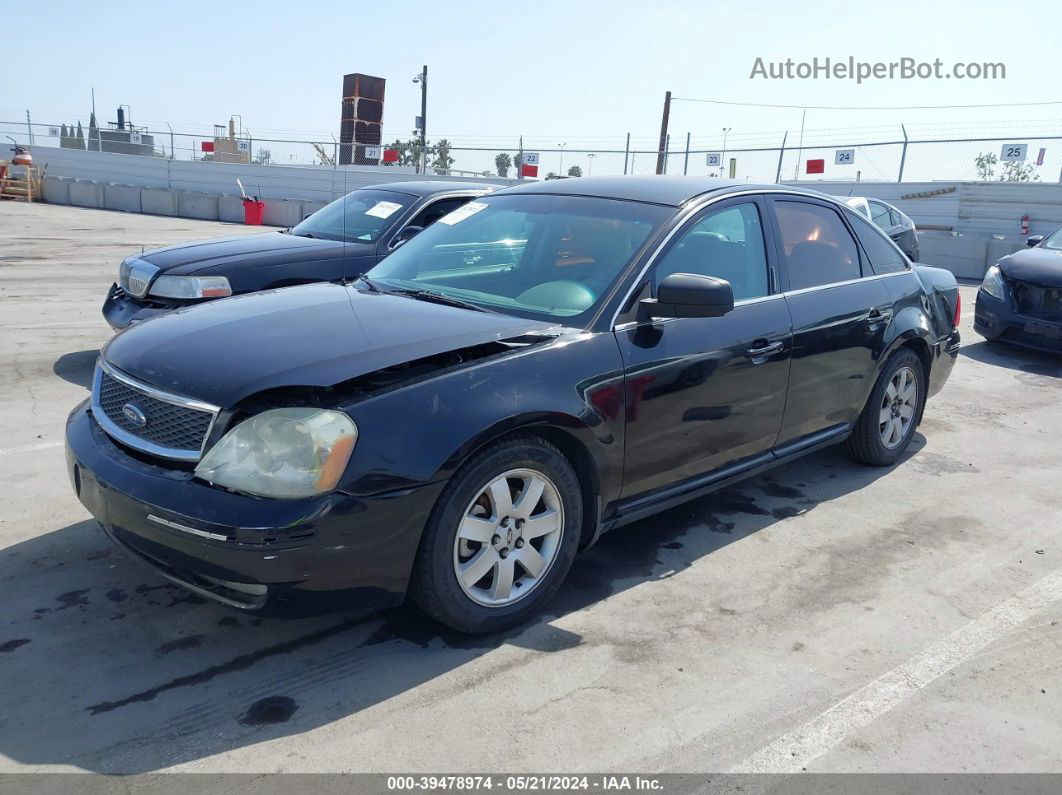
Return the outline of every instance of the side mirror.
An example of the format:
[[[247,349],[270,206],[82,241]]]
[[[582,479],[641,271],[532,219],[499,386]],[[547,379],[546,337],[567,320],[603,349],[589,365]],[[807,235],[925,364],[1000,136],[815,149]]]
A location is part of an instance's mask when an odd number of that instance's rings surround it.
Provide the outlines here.
[[[1041,243],[1044,239],[1044,235],[1034,235],[1027,238],[1026,243],[1028,247],[1033,247]]]
[[[731,311],[734,306],[734,298],[732,288],[728,281],[713,277],[684,273],[677,273],[666,276],[657,289],[657,297],[644,299],[640,303],[642,311],[652,317],[679,318],[721,317]]]
[[[307,213],[304,215],[302,220],[304,220],[304,221],[310,218],[314,213],[310,212],[312,213]]]
[[[392,250],[397,248],[423,231],[424,227],[410,225],[401,230],[392,242],[390,247]]]

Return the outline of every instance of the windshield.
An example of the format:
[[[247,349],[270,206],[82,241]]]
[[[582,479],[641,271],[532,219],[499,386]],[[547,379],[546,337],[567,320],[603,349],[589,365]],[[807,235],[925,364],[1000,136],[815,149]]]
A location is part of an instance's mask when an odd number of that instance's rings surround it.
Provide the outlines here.
[[[570,318],[589,315],[645,240],[675,211],[670,208],[616,200],[582,197],[511,194],[469,202],[432,225],[384,259],[367,274],[373,284],[384,289],[424,290],[519,316]]]
[[[1062,250],[1062,228],[1060,228],[1047,237],[1041,244],[1043,248],[1058,250]]]
[[[389,230],[415,200],[413,196],[384,190],[362,189],[353,192],[331,203],[304,220],[292,229],[293,235],[349,242],[374,243]]]

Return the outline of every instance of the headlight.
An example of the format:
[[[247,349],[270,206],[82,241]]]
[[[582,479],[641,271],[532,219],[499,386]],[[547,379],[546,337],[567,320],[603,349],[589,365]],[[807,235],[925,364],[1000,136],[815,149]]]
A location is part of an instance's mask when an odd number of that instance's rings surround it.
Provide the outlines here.
[[[214,484],[263,497],[284,498],[300,498],[331,491],[344,471],[357,440],[357,428],[351,419],[342,412],[312,408],[284,408],[266,411],[242,422],[224,436],[203,458],[194,471],[197,476]]]
[[[1005,300],[1005,287],[999,267],[994,265],[989,268],[984,277],[981,287],[988,294],[998,299]]]
[[[159,297],[186,299],[209,298],[223,297],[232,295],[231,287],[227,278],[222,276],[205,276],[201,277],[187,276],[174,276],[164,275],[158,277],[150,289],[150,294]]]

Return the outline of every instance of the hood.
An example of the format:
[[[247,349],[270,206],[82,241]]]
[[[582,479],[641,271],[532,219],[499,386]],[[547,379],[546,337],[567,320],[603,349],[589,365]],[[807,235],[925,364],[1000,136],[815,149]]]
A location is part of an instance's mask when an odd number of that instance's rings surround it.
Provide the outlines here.
[[[997,264],[1006,277],[1018,281],[1028,282],[1047,287],[1062,287],[1062,251],[1040,247],[1034,247],[1021,250],[1000,259]]]
[[[290,386],[327,387],[384,368],[457,349],[556,328],[553,324],[436,304],[396,295],[370,292],[339,284],[320,283],[240,296],[190,307],[135,325],[113,338],[101,353],[107,362],[132,376],[159,388],[228,408],[247,397],[267,389]]]
[[[268,232],[263,234],[245,235],[190,242],[148,251],[139,257],[172,275],[191,275],[205,271],[221,275],[227,275],[246,266],[254,267],[366,256],[374,253],[375,245],[367,243],[353,243],[304,237],[278,232]]]

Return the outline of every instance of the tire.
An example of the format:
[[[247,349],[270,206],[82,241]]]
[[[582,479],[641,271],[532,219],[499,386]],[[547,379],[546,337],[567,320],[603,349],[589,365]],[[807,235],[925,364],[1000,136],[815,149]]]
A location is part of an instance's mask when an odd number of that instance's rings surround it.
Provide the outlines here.
[[[415,562],[409,595],[424,612],[449,627],[468,634],[496,632],[520,624],[536,614],[553,597],[569,571],[579,546],[583,510],[580,483],[570,463],[556,447],[534,436],[517,436],[492,445],[474,456],[458,470],[440,496],[428,520]],[[531,507],[520,501],[527,497],[537,499]]]
[[[892,354],[881,371],[867,402],[844,445],[847,454],[860,463],[876,466],[889,466],[895,463],[908,447],[920,418],[926,393],[925,376],[921,360],[915,352],[906,347]],[[915,391],[913,396],[905,401],[897,389],[898,384],[912,383]]]

